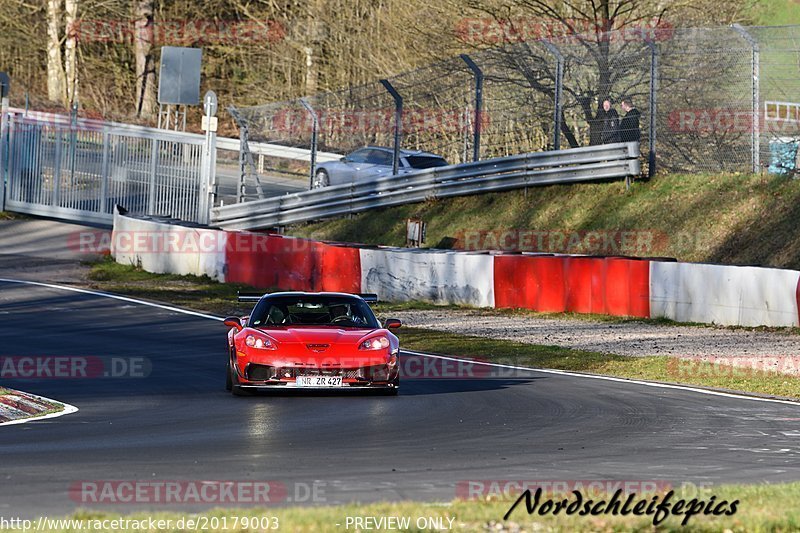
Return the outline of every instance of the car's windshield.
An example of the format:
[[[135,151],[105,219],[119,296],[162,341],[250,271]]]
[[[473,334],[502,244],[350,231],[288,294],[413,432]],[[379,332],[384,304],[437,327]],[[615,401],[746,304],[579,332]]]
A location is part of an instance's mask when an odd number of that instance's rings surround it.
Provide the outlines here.
[[[248,323],[252,327],[318,326],[328,326],[373,329],[380,327],[378,322],[368,305],[362,300],[354,297],[313,295],[277,296],[264,298],[256,306],[252,313]]]
[[[441,157],[437,156],[419,155],[412,156],[407,156],[406,159],[410,167],[417,169],[422,169],[446,166],[448,165],[447,161]]]

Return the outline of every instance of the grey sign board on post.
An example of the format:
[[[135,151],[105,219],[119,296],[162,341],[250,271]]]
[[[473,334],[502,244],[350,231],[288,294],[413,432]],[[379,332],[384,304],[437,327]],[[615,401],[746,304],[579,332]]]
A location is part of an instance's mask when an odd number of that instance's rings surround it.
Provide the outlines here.
[[[158,98],[160,104],[171,105],[197,105],[199,101],[202,50],[198,48],[176,47],[161,47],[161,55]]]
[[[10,91],[10,78],[6,72],[0,72],[0,97],[4,98],[7,97]]]

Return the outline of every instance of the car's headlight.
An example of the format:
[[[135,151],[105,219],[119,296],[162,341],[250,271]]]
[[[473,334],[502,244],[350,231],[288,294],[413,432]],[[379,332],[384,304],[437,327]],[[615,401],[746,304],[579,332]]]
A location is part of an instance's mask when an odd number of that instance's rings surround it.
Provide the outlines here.
[[[384,336],[380,336],[378,337],[374,337],[363,341],[359,347],[359,349],[364,350],[376,350],[387,349],[390,345],[388,338]]]
[[[276,349],[275,345],[269,338],[258,336],[252,335],[248,335],[245,339],[246,346],[253,348],[259,349],[274,350]]]

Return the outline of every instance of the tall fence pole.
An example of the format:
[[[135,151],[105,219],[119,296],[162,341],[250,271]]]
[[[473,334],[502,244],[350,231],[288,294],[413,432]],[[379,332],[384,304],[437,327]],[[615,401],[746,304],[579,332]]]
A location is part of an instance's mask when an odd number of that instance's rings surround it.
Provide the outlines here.
[[[0,154],[0,211],[5,210],[6,184],[7,175],[6,170],[7,161],[6,152],[9,147],[7,136],[7,128],[8,108],[9,104],[8,93],[10,89],[7,75],[0,73]]]
[[[757,174],[760,169],[760,50],[758,41],[750,35],[745,28],[738,24],[733,24],[732,28],[738,33],[750,44],[752,51],[751,61],[752,73],[752,112],[751,137],[751,150],[752,172]]]
[[[560,142],[563,111],[563,83],[564,57],[556,46],[545,40],[541,40],[543,45],[557,60],[556,69],[554,93],[554,123],[553,150],[560,150]]]
[[[659,70],[658,66],[659,52],[657,45],[654,41],[648,41],[648,45],[651,53],[650,72],[650,90],[649,113],[649,132],[648,139],[649,143],[648,164],[648,179],[653,178],[656,172],[656,154],[657,126],[656,122],[657,114],[658,74]]]
[[[201,224],[208,224],[210,219],[210,212],[214,204],[216,157],[216,141],[218,120],[216,116],[218,105],[218,101],[215,92],[210,90],[205,94],[203,103],[204,109],[202,128],[205,132],[205,142],[203,146],[201,160],[201,181],[199,191],[197,222]]]
[[[309,189],[313,189],[316,169],[316,159],[318,144],[318,115],[305,97],[299,100],[306,110],[310,115],[312,119],[312,133],[311,142],[310,165],[310,174]]]
[[[403,99],[401,96],[387,79],[381,79],[380,82],[393,98],[395,102],[395,123],[393,157],[393,175],[397,175],[399,170],[400,144],[402,129]]]
[[[482,71],[476,63],[466,54],[461,54],[460,57],[467,65],[473,73],[475,80],[475,122],[473,138],[473,161],[480,161],[480,152],[482,121],[483,87],[484,76]]]

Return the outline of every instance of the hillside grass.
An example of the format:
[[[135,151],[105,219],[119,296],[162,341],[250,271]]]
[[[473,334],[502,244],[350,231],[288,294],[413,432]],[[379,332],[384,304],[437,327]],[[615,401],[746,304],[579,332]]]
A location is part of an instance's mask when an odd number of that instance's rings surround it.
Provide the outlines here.
[[[758,24],[767,26],[774,25],[789,25],[800,24],[800,8],[796,0],[761,0],[756,4],[757,20]]]
[[[586,246],[568,246],[557,243],[522,247],[531,251],[672,257],[683,261],[768,266],[800,269],[800,234],[795,230],[800,216],[800,180],[768,175],[732,174],[658,175],[649,182],[635,182],[628,192],[619,181],[576,185],[554,185],[523,190],[431,201],[364,213],[353,217],[294,226],[286,229],[289,234],[317,239],[399,246],[405,245],[405,222],[407,218],[421,218],[428,224],[426,246],[439,248],[464,247],[466,237],[482,231],[503,232],[509,230],[550,231],[571,238],[593,230],[612,237],[618,231],[635,231],[647,246],[591,250]],[[502,245],[483,238],[479,242],[481,248],[502,249]]]

